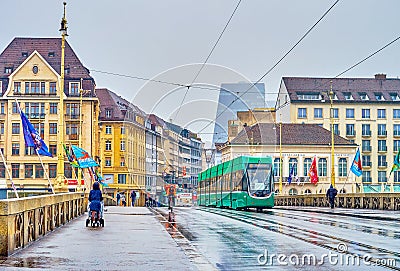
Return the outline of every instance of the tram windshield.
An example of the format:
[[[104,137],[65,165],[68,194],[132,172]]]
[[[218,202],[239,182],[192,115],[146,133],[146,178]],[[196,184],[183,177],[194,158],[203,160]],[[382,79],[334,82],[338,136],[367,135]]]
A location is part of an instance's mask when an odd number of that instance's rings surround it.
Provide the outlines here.
[[[270,193],[270,189],[271,185],[270,181],[271,167],[273,167],[269,164],[249,164],[247,170],[247,176],[249,183],[249,192],[251,195],[260,197],[261,196],[265,196]]]

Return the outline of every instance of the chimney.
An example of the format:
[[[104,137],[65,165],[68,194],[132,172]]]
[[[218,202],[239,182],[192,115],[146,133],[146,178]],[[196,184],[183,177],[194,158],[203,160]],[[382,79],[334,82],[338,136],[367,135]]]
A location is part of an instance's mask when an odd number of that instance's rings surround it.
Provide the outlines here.
[[[380,79],[385,80],[386,78],[386,74],[375,74],[375,79]]]

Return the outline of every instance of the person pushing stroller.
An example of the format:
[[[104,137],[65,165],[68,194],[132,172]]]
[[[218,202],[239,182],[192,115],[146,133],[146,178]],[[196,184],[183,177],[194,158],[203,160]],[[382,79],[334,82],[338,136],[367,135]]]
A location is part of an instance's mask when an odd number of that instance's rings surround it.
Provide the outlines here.
[[[98,182],[94,182],[93,185],[93,189],[90,191],[88,201],[89,201],[88,208],[89,213],[88,215],[90,220],[92,212],[94,211],[98,214],[98,218],[101,222],[103,219],[103,213],[104,205],[102,193],[100,189],[100,185]]]

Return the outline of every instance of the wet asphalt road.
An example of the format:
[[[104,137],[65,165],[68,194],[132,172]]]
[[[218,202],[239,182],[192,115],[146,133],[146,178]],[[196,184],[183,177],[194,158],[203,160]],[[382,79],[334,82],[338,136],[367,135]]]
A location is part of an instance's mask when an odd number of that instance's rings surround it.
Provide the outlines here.
[[[389,270],[370,261],[374,259],[392,265],[396,264],[396,268],[400,268],[400,229],[397,222],[356,218],[345,216],[307,212],[297,212],[275,209],[261,213],[240,212],[210,208],[175,208],[177,220],[185,235],[200,252],[213,264],[220,270]],[[340,250],[349,252],[344,254],[337,251],[338,245]],[[282,254],[280,261],[274,255]],[[310,260],[314,255],[315,261]],[[225,215],[230,214],[230,219]]]

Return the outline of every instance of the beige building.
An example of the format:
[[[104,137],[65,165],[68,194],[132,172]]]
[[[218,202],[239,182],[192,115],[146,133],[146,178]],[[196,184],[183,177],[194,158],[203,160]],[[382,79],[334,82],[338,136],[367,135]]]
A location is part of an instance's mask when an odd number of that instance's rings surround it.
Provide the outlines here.
[[[145,139],[145,113],[136,106],[130,103],[115,93],[107,89],[95,89],[99,99],[101,112],[99,118],[100,131],[99,152],[101,163],[101,170],[106,183],[110,186],[106,188],[106,193],[115,198],[117,192],[121,194],[123,193],[129,204],[130,200],[129,196],[132,189],[141,194],[138,200],[138,204],[143,205],[144,201],[146,168],[145,165],[146,158]]]
[[[0,99],[0,146],[4,152],[5,158],[17,188],[30,189],[46,189],[49,184],[38,157],[32,148],[25,147],[20,116],[18,110],[17,103],[44,140],[54,157],[44,156],[42,158],[45,168],[53,185],[57,174],[57,151],[65,152],[58,149],[58,133],[63,134],[65,145],[79,145],[79,138],[84,149],[91,153],[96,153],[96,145],[98,102],[94,92],[95,83],[88,70],[82,64],[75,53],[67,42],[65,48],[65,74],[63,100],[64,116],[63,132],[60,128],[59,117],[60,99],[60,78],[61,38],[15,38],[0,55],[0,88],[2,95]],[[62,188],[76,189],[77,185],[77,174],[73,173],[68,161],[65,161],[64,168],[65,183],[61,183]],[[0,179],[3,186],[10,187],[9,179],[2,163],[0,169]]]
[[[330,109],[332,100],[332,109],[333,127],[335,134],[342,136],[358,145],[361,151],[363,171],[362,182],[367,186],[376,185],[378,191],[382,183],[394,184],[400,182],[400,175],[397,171],[392,174],[390,180],[388,179],[395,156],[399,149],[400,145],[400,79],[388,78],[383,74],[378,74],[373,78],[347,78],[333,79],[331,84],[331,79],[319,78],[309,78],[287,77],[282,78],[276,105],[277,116],[282,116],[283,122],[302,123],[314,123],[330,130]],[[335,156],[335,169],[337,174],[339,157]],[[333,92],[329,96],[331,85]]]
[[[274,161],[275,177],[275,191],[279,194],[279,182],[282,181],[282,191],[284,195],[292,194],[325,193],[331,183],[330,173],[331,163],[331,148],[329,144],[331,137],[331,133],[325,129],[317,125],[307,124],[292,124],[284,123],[280,124],[270,123],[261,123],[251,126],[247,126],[240,132],[238,136],[231,141],[219,146],[222,156],[222,161],[226,161],[242,155],[259,156],[272,156]],[[357,146],[349,141],[335,134],[336,149],[335,147],[335,159],[338,161],[337,174],[335,179],[337,188],[343,192],[356,192],[362,189],[361,182],[356,180],[353,174],[348,174]],[[307,174],[315,156],[316,159],[319,178],[317,185],[311,184]],[[288,182],[288,177],[293,167],[293,177],[290,185]],[[280,168],[280,156],[282,159],[282,175]]]

